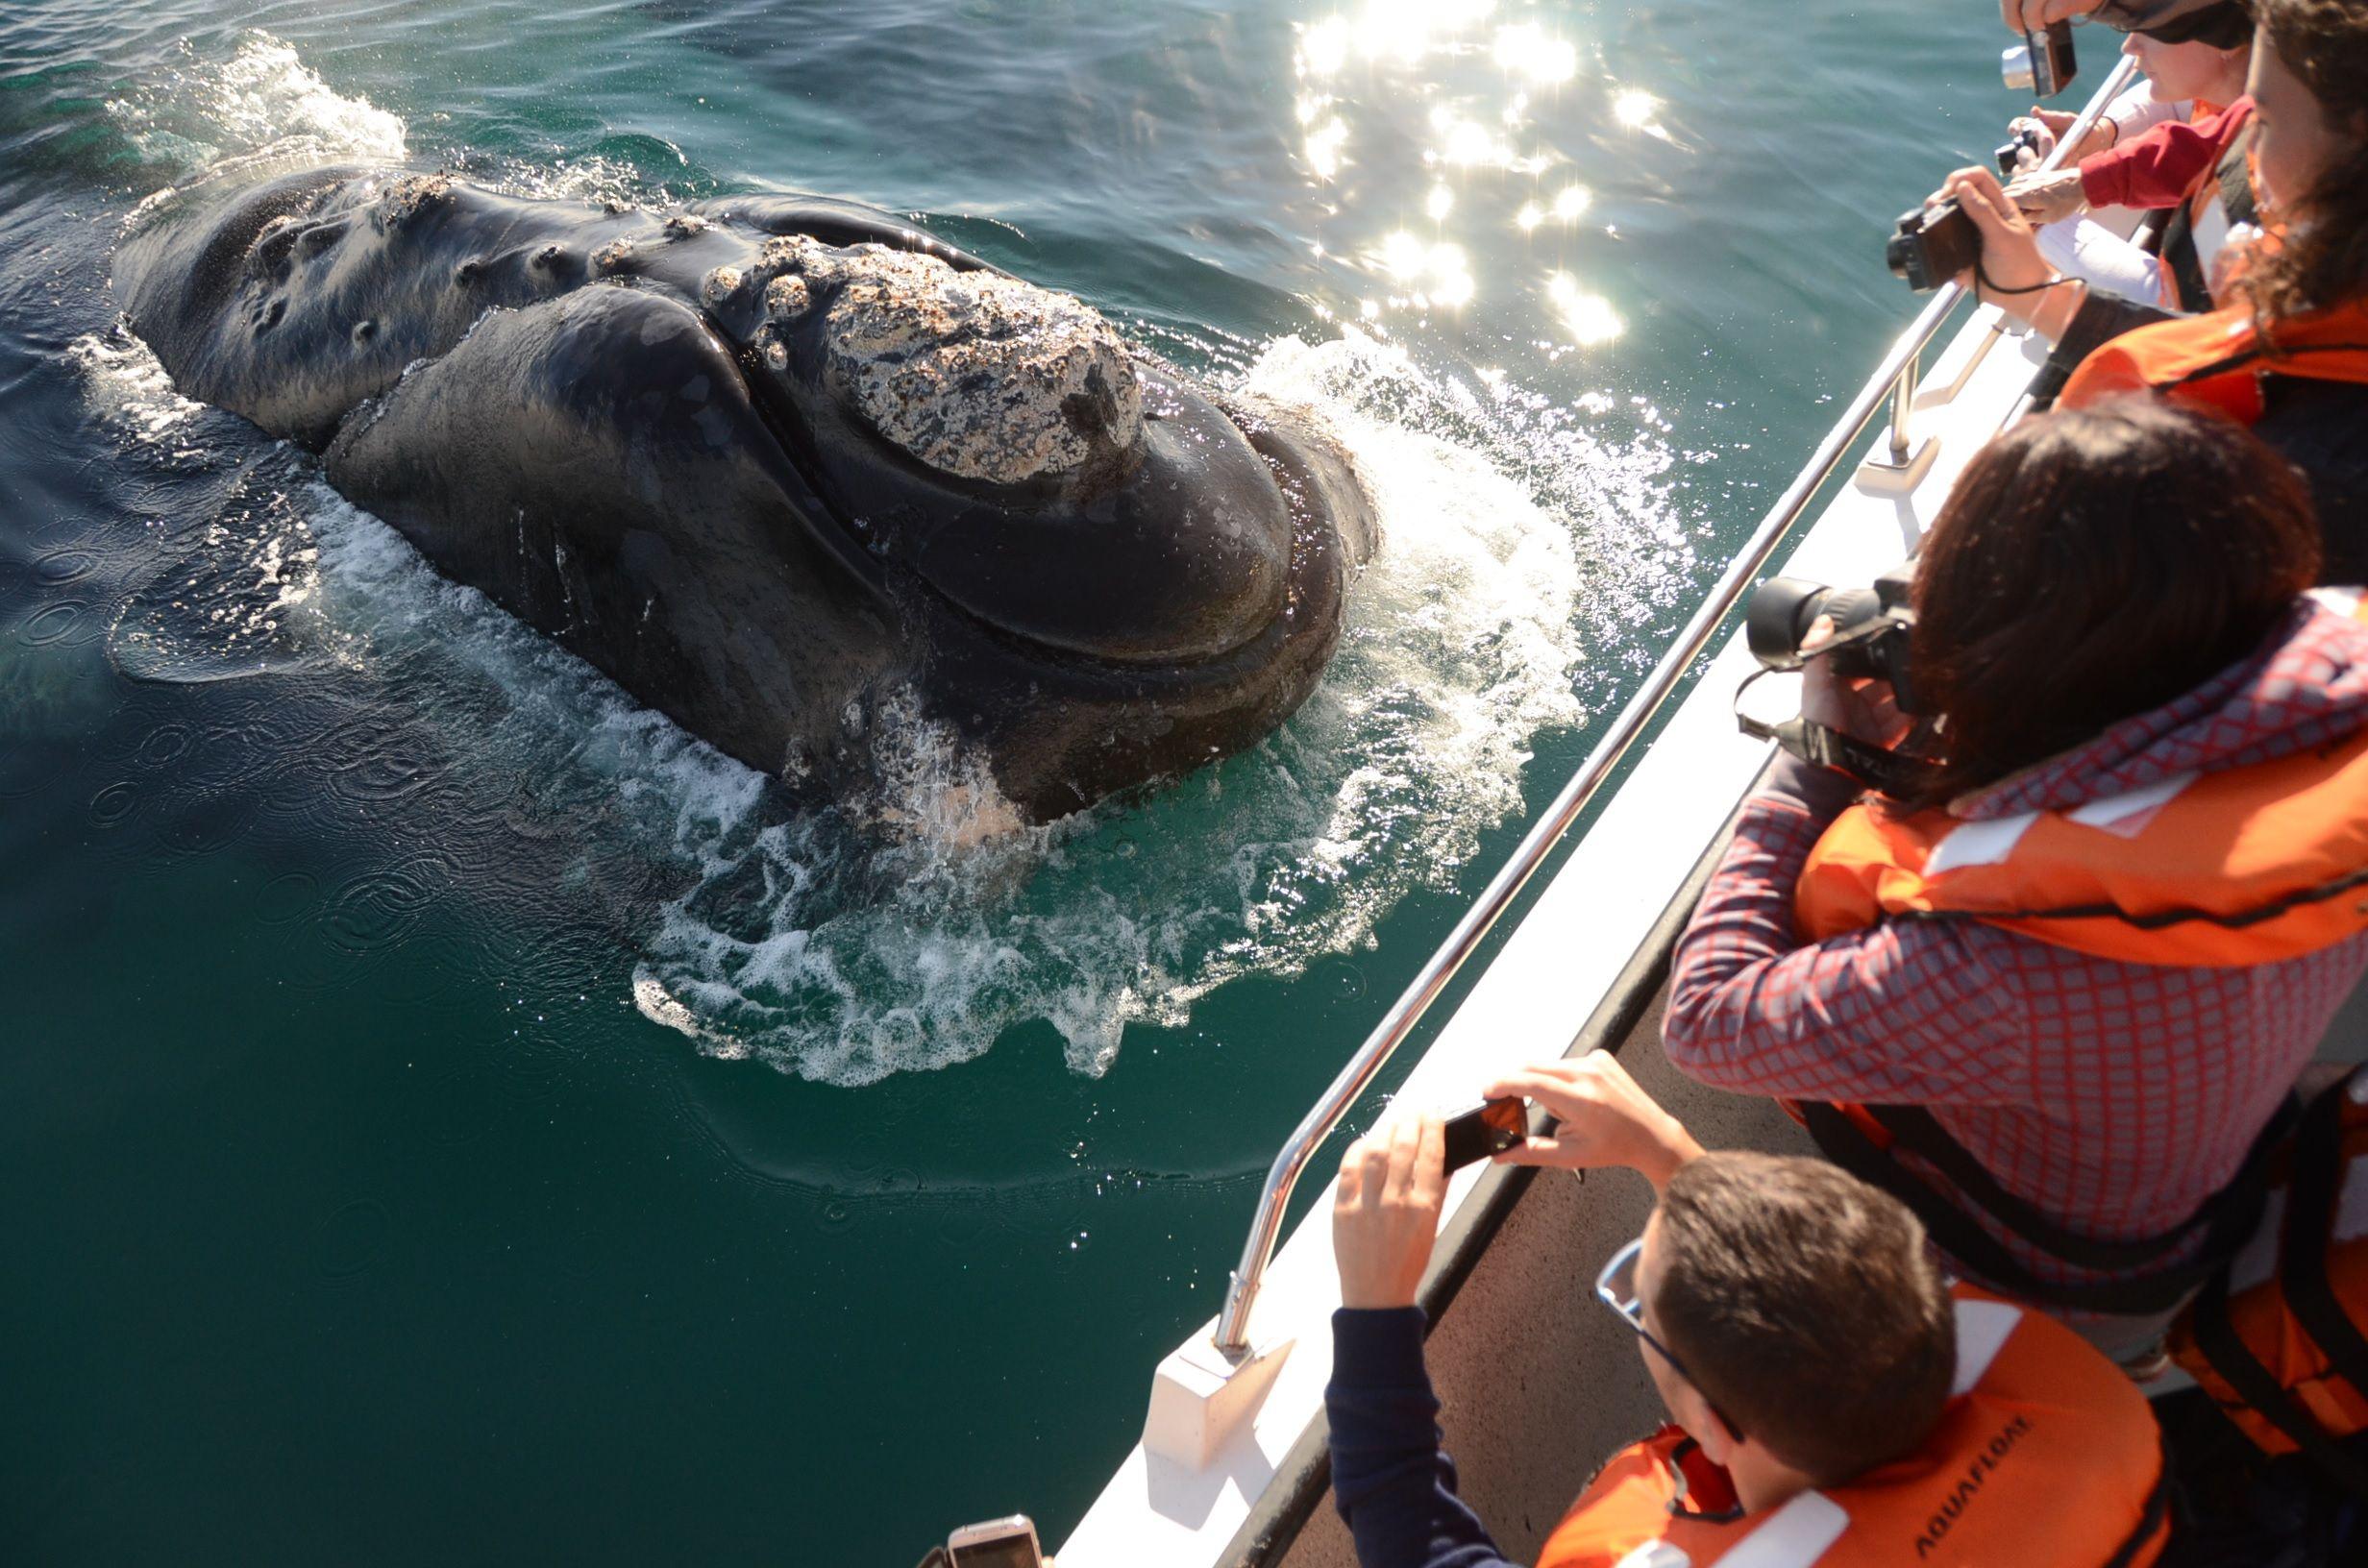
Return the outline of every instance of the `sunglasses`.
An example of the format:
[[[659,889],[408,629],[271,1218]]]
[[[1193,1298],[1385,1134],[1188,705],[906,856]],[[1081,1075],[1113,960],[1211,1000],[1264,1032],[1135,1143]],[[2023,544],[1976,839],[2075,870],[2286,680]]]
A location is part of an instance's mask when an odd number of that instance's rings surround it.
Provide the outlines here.
[[[2207,7],[2152,26],[2133,26],[2127,30],[2167,45],[2200,40],[2219,49],[2232,49],[2253,39],[2254,22],[2241,5],[2226,0],[2220,5]]]
[[[1598,1276],[1595,1291],[1601,1301],[1623,1319],[1681,1378],[1700,1391],[1701,1386],[1679,1357],[1649,1331],[1644,1322],[1644,1311],[1636,1275],[1643,1244],[1641,1235],[1615,1253]],[[1705,1400],[1734,1441],[1744,1440],[1740,1429],[1704,1394]]]

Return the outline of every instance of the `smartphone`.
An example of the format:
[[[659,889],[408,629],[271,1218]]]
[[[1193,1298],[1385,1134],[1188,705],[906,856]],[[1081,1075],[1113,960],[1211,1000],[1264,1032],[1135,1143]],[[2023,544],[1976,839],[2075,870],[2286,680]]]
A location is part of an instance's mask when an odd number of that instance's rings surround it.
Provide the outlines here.
[[[1527,1135],[1526,1102],[1517,1096],[1487,1101],[1448,1118],[1444,1126],[1445,1169],[1450,1172],[1523,1143]]]
[[[1022,1514],[960,1527],[949,1536],[947,1551],[952,1568],[1041,1568],[1043,1557],[1032,1519]]]

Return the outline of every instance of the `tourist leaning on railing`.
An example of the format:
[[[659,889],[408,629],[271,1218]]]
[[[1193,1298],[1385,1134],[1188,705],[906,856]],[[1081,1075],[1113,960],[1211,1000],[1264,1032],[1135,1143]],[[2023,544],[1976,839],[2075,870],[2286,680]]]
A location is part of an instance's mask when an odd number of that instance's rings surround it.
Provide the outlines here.
[[[1544,1543],[1538,1568],[1740,1562],[1845,1568],[2006,1563],[2027,1568],[2144,1568],[2163,1548],[2166,1484],[2157,1428],[2144,1398],[2101,1357],[2045,1317],[1945,1284],[1914,1218],[1897,1202],[1826,1163],[1751,1153],[1706,1153],[1605,1054],[1526,1068],[1490,1091],[1532,1097],[1558,1117],[1557,1131],[1499,1159],[1572,1169],[1626,1164],[1651,1180],[1661,1200],[1641,1235],[1602,1268],[1595,1293],[1626,1321],[1672,1423],[1612,1457]],[[1336,1188],[1333,1244],[1343,1285],[1327,1409],[1334,1495],[1364,1568],[1494,1568],[1505,1561],[1480,1520],[1459,1498],[1423,1358],[1424,1315],[1415,1302],[1443,1202],[1443,1139],[1438,1118],[1408,1118],[1352,1144]]]
[[[2158,257],[2134,235],[2127,237],[2086,215],[2042,223],[2035,232],[2043,255],[2066,275],[2095,283],[2126,297],[2161,304],[2174,303],[2171,286]],[[2074,161],[2115,147],[2162,123],[2187,123],[2193,105],[2158,103],[2143,80],[2117,98],[2067,159]],[[2009,135],[2033,137],[2026,164],[2044,159],[2075,114],[2035,106],[2032,113],[2010,121]]]
[[[2309,597],[2317,540],[2299,481],[2261,443],[2227,421],[2149,398],[2028,419],[1976,454],[1928,534],[1913,583],[1910,675],[1920,713],[1939,716],[1946,765],[1910,801],[1857,803],[1858,782],[1783,754],[1752,798],[1675,951],[1665,1028],[1667,1056],[1686,1074],[1722,1088],[1800,1101],[1819,1143],[1906,1197],[1962,1268],[1984,1283],[2060,1309],[2116,1357],[2145,1359],[2214,1252],[2250,1228],[2240,1197],[2219,1203],[2368,962],[2355,875],[2368,879],[2368,625]],[[1805,676],[1804,714],[1879,744],[1888,739],[1887,686],[1845,691],[1815,657]],[[1820,1108],[1833,1102],[1923,1109],[1884,1131]],[[1895,1136],[1916,1155],[1912,1169],[1866,1153]]]
[[[2252,0],[2258,25],[2252,67],[2254,186],[2271,232],[2248,256],[2233,302],[2206,317],[2183,318],[2055,277],[2023,220],[1988,170],[1961,169],[1943,187],[1974,219],[1983,241],[1978,281],[1984,298],[2035,327],[2057,345],[2053,363],[2071,376],[2060,400],[2076,406],[2115,391],[2148,387],[2248,422],[2309,479],[2325,536],[2324,581],[2353,584],[2368,581],[2368,0]]]
[[[2211,272],[2227,233],[2257,221],[2246,167],[2253,103],[2244,94],[2254,25],[2238,0],[2219,0],[2198,12],[2133,28],[2122,47],[2142,65],[2148,95],[2161,105],[2192,104],[2193,123],[2173,119],[2121,137],[2054,172],[2018,175],[2006,192],[2032,224],[2042,255],[2066,274],[2142,301],[2204,310],[2212,305]],[[2081,215],[2106,207],[2165,211],[2155,252]],[[2101,117],[2099,131],[2118,122]]]

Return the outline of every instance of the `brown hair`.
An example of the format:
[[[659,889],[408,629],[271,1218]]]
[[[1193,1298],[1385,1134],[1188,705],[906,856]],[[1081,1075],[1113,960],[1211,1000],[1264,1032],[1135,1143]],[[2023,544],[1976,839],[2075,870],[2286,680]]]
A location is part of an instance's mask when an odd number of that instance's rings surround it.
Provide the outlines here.
[[[2168,702],[2256,649],[2318,574],[2320,534],[2305,485],[2287,464],[2248,431],[2220,416],[2151,397],[2132,397],[2032,418],[1995,438],[1972,458],[1931,528],[1914,575],[1911,676],[1921,708],[1945,717],[1941,739],[1947,761],[1906,804],[1935,806],[2090,739],[2114,723]]]
[[[1650,1308],[1656,1325],[1703,1394],[1742,1432],[1820,1485],[1838,1483],[1915,1451],[1928,1438],[1950,1398],[1957,1359],[1953,1302],[1919,1223],[1901,1202],[1823,1161],[1725,1150],[1698,1157],[1681,1167],[1662,1194],[1658,1252],[1663,1262]]]
[[[2322,114],[2340,128],[2349,125],[2349,145],[2306,196],[2309,221],[2285,228],[2282,245],[2254,260],[2243,284],[2257,313],[2268,322],[2338,304],[2368,290],[2368,4],[2360,0],[2254,0],[2253,10],[2267,43],[2318,102]]]

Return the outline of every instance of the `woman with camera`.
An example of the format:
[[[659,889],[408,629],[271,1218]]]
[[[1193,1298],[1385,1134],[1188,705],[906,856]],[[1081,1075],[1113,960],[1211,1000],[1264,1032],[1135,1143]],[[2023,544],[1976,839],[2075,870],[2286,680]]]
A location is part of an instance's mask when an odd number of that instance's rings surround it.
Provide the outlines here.
[[[1905,1199],[1969,1277],[2062,1312],[2110,1354],[2142,1359],[2205,1268],[2258,1217],[2236,1176],[2368,961],[2368,625],[2305,593],[2318,574],[2318,541],[2306,496],[2285,463],[2232,422],[2155,398],[2130,398],[2027,420],[1976,454],[1928,536],[1912,584],[1908,684],[1938,762],[1892,798],[1857,802],[1859,781],[1784,754],[1752,798],[1675,952],[1665,1030],[1670,1062],[1712,1086],[1793,1100],[1830,1155]],[[1887,683],[1838,678],[1832,657],[1808,658],[1803,718],[1874,747],[1898,742],[1904,719]]]
[[[2056,343],[2052,364],[2070,375],[2060,401],[2076,407],[2116,391],[2151,388],[2172,398],[2213,407],[2246,423],[2305,474],[2313,493],[2324,536],[2323,581],[2368,582],[2368,0],[2253,0],[2257,28],[2251,70],[2255,192],[2268,220],[2269,234],[2249,249],[2233,286],[2217,291],[2233,302],[2208,316],[2183,317],[2057,276],[2039,253],[2029,225],[1987,169],[1964,169],[1952,176],[1938,197],[1959,202],[1981,234],[1979,262],[1964,282]]]

